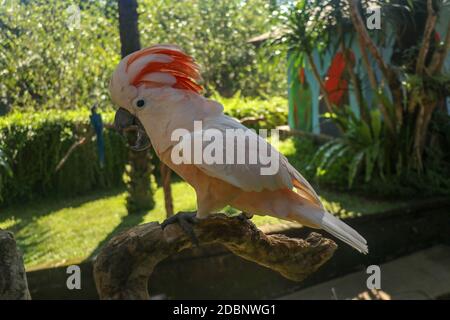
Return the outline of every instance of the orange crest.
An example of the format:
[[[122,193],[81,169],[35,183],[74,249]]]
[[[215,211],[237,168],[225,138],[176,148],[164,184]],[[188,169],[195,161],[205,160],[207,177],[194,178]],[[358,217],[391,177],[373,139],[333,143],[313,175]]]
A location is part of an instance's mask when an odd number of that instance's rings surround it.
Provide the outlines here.
[[[165,62],[155,61],[151,61],[152,59],[142,67],[130,82],[130,84],[136,87],[143,85],[147,87],[160,87],[170,85],[174,88],[192,91],[198,94],[204,89],[198,83],[201,79],[199,67],[195,62],[194,59],[186,54],[177,47],[169,45],[156,45],[151,47],[141,50],[131,55],[127,62],[126,71],[134,63],[140,59],[146,57],[150,57],[150,55],[169,58]],[[171,76],[170,79],[173,79],[172,83],[166,81],[160,80],[156,77],[151,77],[152,73],[155,76],[162,73]]]

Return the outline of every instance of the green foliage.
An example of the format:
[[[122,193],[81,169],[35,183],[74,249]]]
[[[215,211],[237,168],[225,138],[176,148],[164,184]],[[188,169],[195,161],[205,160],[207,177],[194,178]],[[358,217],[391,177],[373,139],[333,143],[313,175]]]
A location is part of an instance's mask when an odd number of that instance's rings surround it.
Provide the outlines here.
[[[22,107],[40,109],[44,108],[75,109],[98,102],[109,104],[108,82],[113,70],[120,59],[120,48],[117,0],[92,1],[74,0],[69,1],[47,0],[22,1],[10,0],[0,6],[0,114],[11,108]],[[267,31],[270,25],[270,9],[266,0],[230,1],[199,0],[195,1],[163,1],[139,0],[139,24],[142,46],[169,42],[177,44],[195,57],[202,66],[207,89],[217,88],[222,94],[231,95],[240,89],[245,96],[255,96],[261,93],[273,95],[285,93],[285,64],[283,59],[275,61],[271,58],[278,53],[265,47],[258,49],[246,40]],[[67,9],[73,4],[79,5],[81,9],[79,27],[72,27],[73,12]]]
[[[7,177],[11,178],[13,174],[8,160],[3,150],[1,148],[0,151],[0,201],[2,201],[2,194],[3,180],[4,182],[6,177]]]
[[[170,0],[166,1],[139,1],[141,43],[146,46],[156,43],[176,43],[193,55],[200,64],[203,70],[202,74],[208,89],[217,89],[222,95],[230,96],[240,89],[243,95],[255,96],[262,94],[280,95],[285,92],[286,80],[285,72],[286,68],[284,59],[272,61],[272,57],[280,53],[270,48],[262,47],[258,49],[252,44],[248,43],[248,40],[269,30],[271,25],[271,14],[270,1],[264,0],[249,0],[245,1],[235,0],[226,1],[206,0],[187,1]]]
[[[108,99],[108,84],[112,70],[119,60],[119,41],[116,18],[108,16],[109,9],[101,5],[102,2],[43,0],[26,1],[12,0],[0,5],[0,75],[2,79],[0,86],[0,105],[11,107],[48,108],[69,109],[93,104],[94,99],[98,102]],[[72,13],[68,9],[70,4],[83,3],[79,27],[70,27]]]
[[[73,144],[86,135],[90,127],[88,111],[52,111],[13,113],[5,117],[0,117],[0,148],[3,152],[2,163],[8,163],[13,174],[3,174],[0,181],[1,205],[26,202],[36,198],[52,196],[70,196],[89,192],[95,189],[108,188],[123,185],[122,176],[126,159],[126,150],[121,137],[113,130],[104,130],[106,164],[104,168],[100,168],[97,153],[95,138],[80,146],[73,152],[60,170],[55,172],[56,166]],[[113,113],[108,113],[104,115],[104,122],[112,122]]]
[[[346,159],[348,175],[347,180],[349,188],[351,188],[359,170],[362,169],[365,183],[372,179],[375,167],[379,169],[378,171],[383,178],[384,163],[383,140],[383,126],[380,112],[376,109],[371,111],[367,122],[363,119],[358,118],[347,106],[333,114],[325,114],[326,117],[335,121],[343,133],[341,137],[332,140],[319,148],[312,162],[316,169],[316,176],[326,175],[331,168],[343,158]]]
[[[211,98],[224,105],[224,113],[240,120],[246,118],[251,118],[255,119],[262,118],[264,119],[248,126],[255,129],[260,128],[273,129],[279,126],[287,124],[288,109],[287,108],[288,103],[286,98],[278,97],[273,97],[266,100],[259,98],[250,99],[241,96],[239,90],[236,94],[229,98],[222,97],[216,91]]]
[[[300,138],[290,137],[280,142],[279,150],[282,154],[286,156],[290,164],[294,166],[308,180],[314,178],[314,171],[310,169],[310,164],[313,158],[319,147],[310,139],[306,138]]]
[[[359,182],[357,187],[360,192],[385,197],[433,196],[450,194],[450,151],[442,147],[450,144],[450,117],[443,112],[437,112],[433,118],[430,131],[432,137],[426,151],[425,170],[422,174],[407,169],[402,154],[403,150],[392,150],[397,146],[390,142],[378,109],[371,110],[368,120],[358,119],[348,107],[333,114],[326,114],[326,117],[335,122],[343,131],[342,136],[322,145],[315,153],[314,157],[308,167],[308,172],[313,172],[319,182],[339,188],[346,184],[348,189],[354,187],[355,181]]]

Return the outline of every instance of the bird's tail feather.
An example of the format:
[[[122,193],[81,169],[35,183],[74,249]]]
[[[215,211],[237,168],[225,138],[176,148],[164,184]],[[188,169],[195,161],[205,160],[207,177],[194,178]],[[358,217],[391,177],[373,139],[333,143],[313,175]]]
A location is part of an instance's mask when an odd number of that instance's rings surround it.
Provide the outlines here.
[[[368,253],[367,241],[355,230],[339,219],[321,208],[311,205],[303,205],[299,207],[299,209],[294,211],[294,216],[298,216],[300,222],[305,221],[309,221],[320,228],[328,232],[337,238],[351,246],[360,252],[366,254]]]

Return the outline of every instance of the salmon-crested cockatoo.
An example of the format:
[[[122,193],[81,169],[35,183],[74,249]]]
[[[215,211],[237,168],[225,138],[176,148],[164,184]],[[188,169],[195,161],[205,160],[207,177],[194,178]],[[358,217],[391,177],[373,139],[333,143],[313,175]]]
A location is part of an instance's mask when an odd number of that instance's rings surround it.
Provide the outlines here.
[[[121,133],[133,128],[137,131],[136,145],[130,147],[136,150],[142,150],[152,145],[159,158],[163,162],[194,188],[197,196],[197,213],[187,218],[180,214],[176,215],[174,219],[187,219],[190,223],[204,218],[228,205],[249,214],[266,215],[298,222],[306,226],[324,230],[363,253],[368,253],[367,242],[360,234],[345,223],[326,211],[317,194],[305,178],[277,151],[260,136],[233,118],[224,115],[222,105],[201,95],[202,90],[199,67],[192,58],[175,45],[155,45],[130,54],[124,58],[117,67],[110,82],[110,90],[113,101],[120,106],[115,116],[115,126]],[[270,157],[275,163],[273,172],[263,170],[268,167],[267,161],[254,161],[268,145]],[[204,159],[195,152],[199,150],[205,152],[207,148],[216,150],[210,153],[213,159]],[[237,136],[245,136],[244,145],[236,143]],[[231,142],[226,136],[229,132],[238,133]],[[240,160],[236,160],[240,152],[245,154]],[[193,146],[194,152],[183,147]],[[256,146],[250,141],[257,141]],[[214,143],[215,148],[209,147]]]

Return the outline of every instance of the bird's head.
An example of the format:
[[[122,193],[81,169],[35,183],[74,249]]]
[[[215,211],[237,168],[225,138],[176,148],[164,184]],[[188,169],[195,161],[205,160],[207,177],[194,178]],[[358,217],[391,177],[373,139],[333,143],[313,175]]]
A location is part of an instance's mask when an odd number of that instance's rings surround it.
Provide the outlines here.
[[[166,88],[185,90],[199,94],[204,89],[198,84],[201,79],[199,68],[194,59],[183,52],[179,47],[172,45],[155,45],[130,54],[122,59],[112,76],[109,88],[112,99],[119,107],[116,113],[114,124],[117,130],[122,134],[132,131],[137,134],[135,144],[129,148],[137,151],[144,150],[150,147],[150,141],[141,122],[143,118],[151,113],[153,105],[151,97],[155,90]]]

